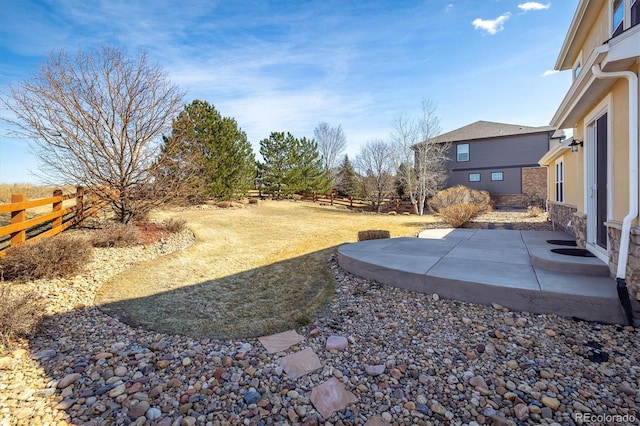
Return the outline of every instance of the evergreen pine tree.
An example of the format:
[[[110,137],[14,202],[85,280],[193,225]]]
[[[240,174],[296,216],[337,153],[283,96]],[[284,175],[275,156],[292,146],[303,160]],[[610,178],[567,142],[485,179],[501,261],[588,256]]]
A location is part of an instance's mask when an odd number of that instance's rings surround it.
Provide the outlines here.
[[[359,197],[359,192],[358,175],[349,159],[348,155],[345,154],[344,158],[339,168],[336,180],[336,185],[340,194],[350,197]]]
[[[171,137],[165,139],[165,147],[172,146],[171,169],[175,179],[180,179],[185,175],[194,175],[190,198],[199,201],[207,197],[225,199],[244,194],[252,187],[255,174],[255,160],[251,145],[248,141],[246,135],[232,118],[223,118],[214,106],[205,101],[195,100],[184,109],[173,122]]]

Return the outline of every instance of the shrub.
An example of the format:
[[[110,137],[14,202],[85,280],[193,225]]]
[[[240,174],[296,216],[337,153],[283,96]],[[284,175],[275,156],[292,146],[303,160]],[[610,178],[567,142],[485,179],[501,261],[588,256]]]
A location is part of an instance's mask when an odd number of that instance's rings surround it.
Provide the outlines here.
[[[372,240],[377,239],[386,239],[390,238],[390,232],[387,230],[366,230],[358,232],[358,241]]]
[[[91,246],[84,237],[62,234],[52,237],[33,242],[29,242],[10,248],[4,257],[0,259],[0,274],[4,279],[14,281],[25,281],[44,278],[52,278],[75,275],[92,257]]]
[[[0,317],[0,347],[9,345],[10,341],[18,337],[27,337],[34,333],[44,318],[45,310],[45,299],[35,292],[22,292],[14,290],[8,285],[2,285],[0,288]]]
[[[460,204],[472,204],[478,206],[478,214],[479,214],[491,211],[491,199],[490,194],[486,191],[480,191],[471,189],[461,185],[459,185],[441,191],[434,195],[428,202],[429,208],[434,212],[439,213],[441,209],[450,206]]]
[[[250,198],[248,201],[249,204],[258,204],[259,200],[256,198]]]
[[[186,220],[177,218],[171,218],[163,221],[161,227],[163,229],[171,233],[178,233],[184,230],[186,226]]]
[[[92,231],[90,239],[91,243],[94,247],[124,247],[139,244],[140,242],[140,234],[138,228],[134,225],[128,224],[124,224],[117,222],[111,222],[104,226],[103,228]]]
[[[479,214],[479,208],[477,204],[464,203],[456,204],[441,208],[438,212],[444,222],[454,228],[459,228]]]
[[[538,217],[544,214],[544,210],[540,207],[536,205],[530,205],[527,209],[527,216],[530,217]]]

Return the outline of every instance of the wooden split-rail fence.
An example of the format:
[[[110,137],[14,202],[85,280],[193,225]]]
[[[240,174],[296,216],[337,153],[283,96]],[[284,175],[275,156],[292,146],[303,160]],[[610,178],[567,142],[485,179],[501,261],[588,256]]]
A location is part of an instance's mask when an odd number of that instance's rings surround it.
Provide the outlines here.
[[[348,197],[344,197],[338,196],[334,191],[327,194],[309,193],[302,195],[293,195],[295,199],[333,206],[341,206],[349,209],[363,211],[375,211],[370,200]],[[395,197],[386,197],[382,200],[381,207],[381,213],[389,213],[394,212],[398,214],[416,214],[416,210],[410,200],[405,200]],[[267,197],[258,190],[251,190],[248,197],[259,198],[263,198]]]
[[[4,256],[7,249],[28,241],[35,241],[58,234],[72,226],[82,226],[84,219],[95,215],[108,204],[109,200],[98,195],[105,192],[92,189],[86,189],[82,187],[77,187],[76,192],[64,195],[61,189],[54,190],[52,197],[39,199],[27,200],[25,194],[12,194],[10,203],[0,204],[0,214],[10,214],[10,223],[4,226],[0,226],[0,257]],[[29,219],[27,215],[27,210],[49,205],[53,206],[51,212],[38,215]],[[75,204],[65,207],[63,202],[75,199]]]

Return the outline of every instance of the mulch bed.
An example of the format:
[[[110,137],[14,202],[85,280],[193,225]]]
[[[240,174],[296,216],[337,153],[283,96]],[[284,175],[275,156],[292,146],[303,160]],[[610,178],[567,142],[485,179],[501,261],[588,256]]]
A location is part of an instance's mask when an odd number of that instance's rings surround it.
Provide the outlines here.
[[[151,244],[169,236],[171,234],[157,225],[159,224],[151,222],[136,222],[135,225],[139,231],[140,240],[141,244],[146,245]]]

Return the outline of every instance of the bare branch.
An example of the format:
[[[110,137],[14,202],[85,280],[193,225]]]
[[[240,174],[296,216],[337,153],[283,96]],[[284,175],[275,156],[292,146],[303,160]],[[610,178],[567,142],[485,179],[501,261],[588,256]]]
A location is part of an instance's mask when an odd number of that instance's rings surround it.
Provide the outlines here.
[[[393,192],[393,184],[394,182],[392,164],[390,157],[390,148],[388,144],[381,140],[375,140],[369,142],[361,148],[360,152],[356,159],[356,166],[361,176],[362,194],[370,201],[377,212],[381,212],[381,207],[383,200]]]
[[[33,140],[36,146],[35,153],[41,164],[41,177],[48,182],[106,186],[119,191],[121,198],[112,202],[121,222],[130,221],[135,213],[144,214],[158,199],[151,201],[160,191],[167,193],[167,188],[155,188],[157,169],[162,167],[164,154],[159,149],[162,133],[170,128],[171,121],[181,107],[183,95],[176,86],[170,84],[165,73],[159,68],[149,64],[145,53],[135,58],[127,58],[122,51],[106,46],[95,52],[79,51],[75,56],[63,51],[53,52],[38,74],[33,79],[10,87],[9,99],[3,103],[17,116],[11,123],[15,125],[19,136]]]
[[[419,215],[423,215],[426,199],[436,193],[446,181],[448,172],[445,168],[447,157],[448,144],[430,142],[440,131],[439,120],[436,114],[436,106],[432,101],[422,100],[422,115],[415,119],[402,115],[395,121],[392,135],[393,155],[394,165],[398,173],[398,179],[410,194],[411,200]]]
[[[336,127],[330,127],[326,122],[321,122],[314,131],[314,138],[318,145],[318,149],[322,158],[324,170],[328,173],[332,181],[336,176],[339,158],[346,148],[346,138],[340,125]]]

